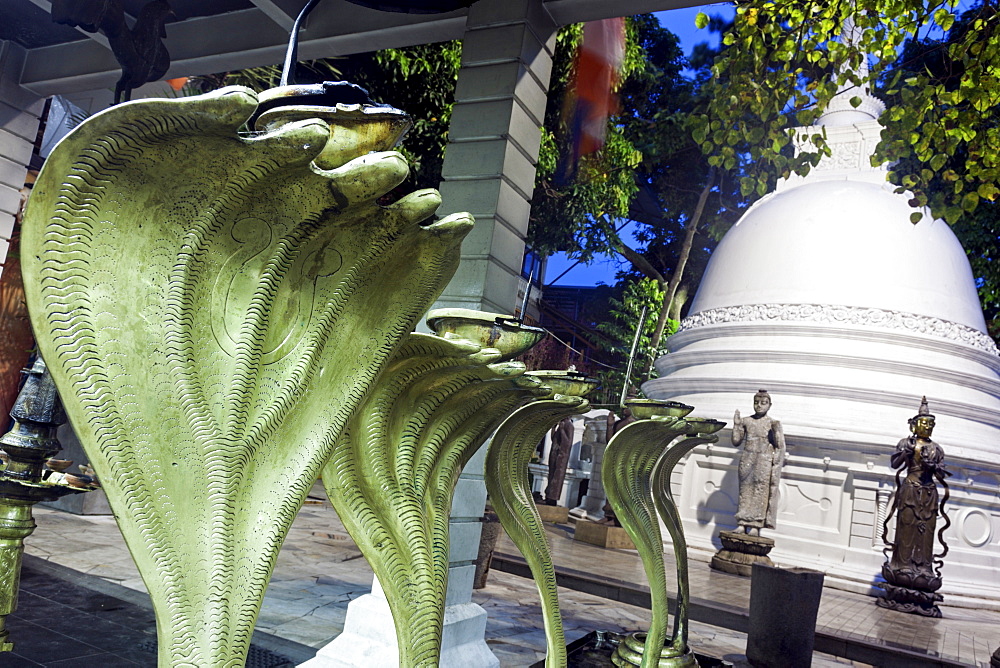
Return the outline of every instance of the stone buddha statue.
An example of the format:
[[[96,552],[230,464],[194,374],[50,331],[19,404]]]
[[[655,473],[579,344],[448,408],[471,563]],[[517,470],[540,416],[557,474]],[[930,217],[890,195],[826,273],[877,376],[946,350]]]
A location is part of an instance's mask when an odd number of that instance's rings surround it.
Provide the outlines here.
[[[731,436],[732,446],[742,449],[737,470],[739,486],[736,520],[738,527],[736,531],[720,531],[719,538],[723,546],[712,558],[710,565],[713,569],[749,577],[754,563],[773,566],[768,554],[774,545],[774,539],[760,536],[760,528],[775,528],[779,493],[780,476],[786,453],[786,446],[781,422],[766,415],[771,407],[771,399],[767,391],[762,389],[755,394],[753,400],[754,414],[744,419],[736,410]]]
[[[775,528],[780,477],[786,449],[781,422],[766,415],[771,406],[771,399],[767,391],[762,389],[753,396],[754,414],[748,418],[741,418],[739,410],[735,412],[731,441],[734,447],[743,447],[738,469],[739,485],[739,497],[736,517],[737,523],[748,535],[759,536],[760,528]]]

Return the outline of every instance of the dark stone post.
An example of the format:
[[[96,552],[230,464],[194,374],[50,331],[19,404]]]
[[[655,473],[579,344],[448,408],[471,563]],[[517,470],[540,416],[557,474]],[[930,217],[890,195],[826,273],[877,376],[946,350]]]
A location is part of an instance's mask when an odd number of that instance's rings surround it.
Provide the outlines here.
[[[801,568],[786,569],[755,563],[752,568],[752,579],[746,656],[751,665],[764,668],[807,668],[811,665],[814,643],[816,621],[823,587],[824,576],[822,572]]]
[[[545,504],[554,506],[558,505],[558,501],[561,495],[567,468],[574,440],[574,430],[573,419],[566,417],[550,429],[551,445],[548,460],[548,481],[545,493]]]

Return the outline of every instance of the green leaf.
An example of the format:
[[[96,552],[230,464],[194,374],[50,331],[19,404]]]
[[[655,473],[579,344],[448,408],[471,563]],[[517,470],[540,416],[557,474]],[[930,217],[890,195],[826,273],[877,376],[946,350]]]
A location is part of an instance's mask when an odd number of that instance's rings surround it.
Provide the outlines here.
[[[695,20],[695,24],[696,28],[701,29],[706,28],[709,24],[709,17],[705,13],[699,12],[696,16]]]
[[[854,96],[849,101],[852,107],[856,108],[860,106],[862,103],[862,99],[858,96]]]
[[[910,214],[910,222],[915,225],[919,223],[922,219],[924,215],[923,212],[915,212]]]
[[[967,192],[961,201],[962,209],[966,212],[971,213],[975,211],[979,203],[980,198],[977,192]]]
[[[935,12],[934,19],[936,23],[940,26],[942,30],[947,31],[951,28],[955,20],[955,16],[947,9],[942,7]]]

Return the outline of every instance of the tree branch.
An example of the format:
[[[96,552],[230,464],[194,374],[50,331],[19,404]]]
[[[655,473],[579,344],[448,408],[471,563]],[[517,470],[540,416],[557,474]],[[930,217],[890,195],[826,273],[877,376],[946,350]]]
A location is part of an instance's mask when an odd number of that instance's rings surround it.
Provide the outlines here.
[[[710,167],[703,187],[694,211],[688,223],[677,264],[666,290],[655,330],[651,338],[650,345],[651,350],[655,351],[658,347],[664,331],[689,257],[697,229],[703,215],[708,198],[715,184],[716,176],[715,169]],[[643,375],[648,375],[649,369],[648,365]]]
[[[621,240],[616,238],[613,241],[615,251],[627,260],[639,271],[651,279],[655,281],[662,287],[668,283],[661,273],[642,255],[633,249],[625,245]]]

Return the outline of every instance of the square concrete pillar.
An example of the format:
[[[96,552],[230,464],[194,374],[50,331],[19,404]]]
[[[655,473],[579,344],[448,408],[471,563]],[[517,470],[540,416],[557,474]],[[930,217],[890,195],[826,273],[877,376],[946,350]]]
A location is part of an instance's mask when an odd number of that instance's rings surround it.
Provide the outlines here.
[[[517,301],[521,265],[552,64],[556,26],[540,0],[482,0],[471,6],[463,39],[462,64],[459,72],[440,189],[444,203],[438,215],[467,211],[473,214],[477,223],[463,244],[460,268],[434,308],[455,307],[511,314]],[[483,478],[485,451],[484,447],[470,460],[457,484],[450,520],[449,578],[440,666],[444,668],[488,668],[500,664],[485,643],[486,612],[470,600],[487,491]],[[351,603],[343,632],[304,666],[313,667],[395,665],[396,640],[387,603],[376,581],[373,592]]]
[[[483,0],[470,8],[449,136],[442,173],[443,214],[467,210],[475,216],[476,226],[463,243],[460,268],[435,307],[467,308],[512,315],[517,300],[523,254],[552,65],[556,26],[539,0]],[[485,446],[470,460],[459,479],[451,512],[451,546],[447,606],[464,606],[470,603],[486,492],[483,473],[485,458]]]
[[[476,225],[463,244],[460,268],[435,307],[460,307],[510,314],[515,306],[526,232],[551,72],[556,27],[539,0],[484,0],[471,6],[463,43],[462,60],[442,174],[442,215],[465,210],[476,216]]]

